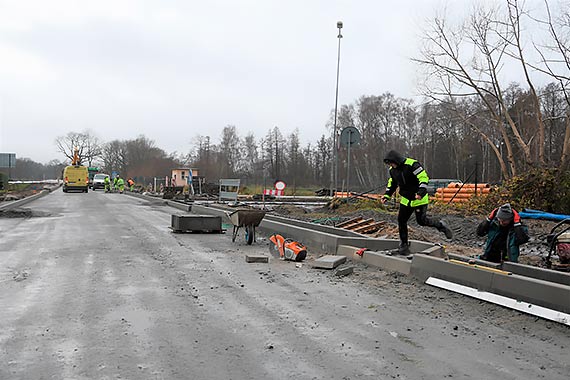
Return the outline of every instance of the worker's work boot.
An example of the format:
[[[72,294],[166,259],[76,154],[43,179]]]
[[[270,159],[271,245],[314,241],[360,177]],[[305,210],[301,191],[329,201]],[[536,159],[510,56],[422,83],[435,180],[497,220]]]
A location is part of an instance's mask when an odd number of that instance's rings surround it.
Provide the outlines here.
[[[407,242],[401,242],[398,248],[397,253],[399,255],[401,255],[406,256],[411,254],[409,247],[409,243]]]
[[[444,221],[440,221],[440,225],[438,228],[439,231],[444,233],[447,239],[452,239],[453,235],[453,233],[452,231]]]

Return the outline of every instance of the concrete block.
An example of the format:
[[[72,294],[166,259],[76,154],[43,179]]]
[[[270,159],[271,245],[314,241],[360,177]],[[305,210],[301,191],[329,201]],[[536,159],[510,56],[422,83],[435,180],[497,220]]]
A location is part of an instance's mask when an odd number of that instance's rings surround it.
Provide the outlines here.
[[[518,263],[504,262],[502,266],[503,270],[512,272],[512,273],[537,279],[548,281],[570,286],[570,274],[553,270],[546,269],[520,264]]]
[[[355,256],[355,252],[362,248],[348,245],[339,245],[337,248],[336,254],[340,256],[345,256],[351,258]]]
[[[333,269],[347,261],[345,256],[328,255],[324,255],[326,256],[321,257],[313,262],[312,266],[315,268],[328,269]]]
[[[209,215],[172,215],[171,222],[172,231],[179,232],[191,231],[212,232],[222,232],[221,217],[217,216]]]
[[[389,256],[381,252],[365,251],[362,257],[362,261],[369,265],[375,266],[386,270],[401,273],[406,275],[410,274],[412,262],[407,257],[401,256]]]
[[[435,246],[422,250],[424,251],[418,252],[433,257],[443,258],[447,258],[447,255],[444,248],[438,245],[433,245]]]
[[[183,211],[190,212],[191,212],[192,208],[192,205],[190,204],[186,204],[174,201],[164,201],[165,204],[171,207],[173,207]]]
[[[245,258],[246,262],[249,263],[268,263],[269,261],[269,257],[264,255],[246,255]]]
[[[262,233],[270,234],[276,232],[287,238],[294,238],[310,248],[311,252],[326,253],[335,252],[338,244],[339,236],[327,233],[314,231],[309,228],[300,227],[293,224],[278,222],[264,217],[259,227]]]
[[[498,294],[537,305],[568,313],[570,313],[570,286],[550,282],[518,275],[505,276],[495,275],[492,282],[492,291]]]
[[[415,254],[411,266],[411,274],[423,281],[432,276],[438,278],[475,288],[481,290],[490,291],[492,287],[492,283],[494,272],[489,271],[464,265],[451,263],[445,260],[421,254]]]
[[[349,275],[353,273],[354,269],[354,267],[352,266],[340,266],[342,267],[338,267],[335,272],[335,275],[340,277]]]

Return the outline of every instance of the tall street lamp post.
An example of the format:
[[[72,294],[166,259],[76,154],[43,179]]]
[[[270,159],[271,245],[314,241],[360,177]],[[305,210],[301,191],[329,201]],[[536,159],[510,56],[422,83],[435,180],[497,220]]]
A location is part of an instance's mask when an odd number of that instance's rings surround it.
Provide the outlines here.
[[[334,196],[334,191],[338,190],[337,189],[338,179],[338,157],[337,124],[337,118],[338,96],[339,73],[340,61],[340,49],[342,36],[341,31],[343,24],[342,20],[337,22],[338,34],[338,43],[337,66],[336,81],[335,104],[334,116],[333,137],[333,148],[332,146],[333,154],[333,162],[331,166],[331,196]]]

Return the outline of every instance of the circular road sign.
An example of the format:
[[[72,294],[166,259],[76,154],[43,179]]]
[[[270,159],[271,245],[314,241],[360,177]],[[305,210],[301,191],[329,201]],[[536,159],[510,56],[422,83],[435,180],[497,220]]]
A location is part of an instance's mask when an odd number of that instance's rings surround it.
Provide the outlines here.
[[[345,127],[341,132],[340,139],[341,145],[347,145],[345,146],[358,144],[360,141],[361,137],[360,133],[357,128],[353,127]]]
[[[285,182],[281,181],[277,181],[274,186],[275,186],[276,191],[277,190],[284,190],[286,186]]]

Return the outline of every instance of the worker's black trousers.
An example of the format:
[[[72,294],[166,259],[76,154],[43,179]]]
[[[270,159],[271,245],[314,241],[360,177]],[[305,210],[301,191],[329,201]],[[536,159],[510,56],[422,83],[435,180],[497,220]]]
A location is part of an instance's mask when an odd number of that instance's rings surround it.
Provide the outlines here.
[[[407,223],[412,214],[415,213],[417,223],[421,226],[427,226],[434,227],[439,229],[442,228],[441,221],[427,216],[427,204],[415,207],[406,206],[400,203],[398,217],[398,221],[400,241],[405,244],[409,243],[408,242],[408,230]]]

